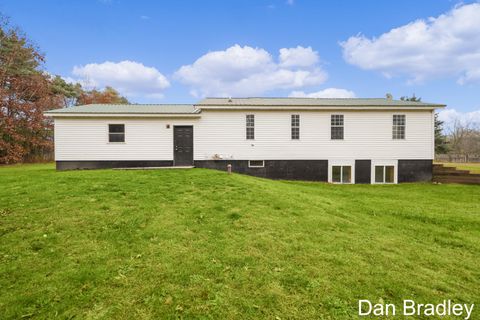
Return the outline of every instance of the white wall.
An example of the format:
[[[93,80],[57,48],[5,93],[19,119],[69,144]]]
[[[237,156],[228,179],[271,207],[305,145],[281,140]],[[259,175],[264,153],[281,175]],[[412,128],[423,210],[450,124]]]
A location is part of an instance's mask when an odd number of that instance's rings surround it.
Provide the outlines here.
[[[70,118],[55,118],[55,157],[56,161],[78,160],[173,160],[173,125],[195,125],[198,119],[160,119],[156,118],[126,119],[105,119],[99,118],[95,119],[87,118],[78,119]],[[108,143],[108,128],[108,124],[125,124],[125,143]],[[165,128],[170,123],[170,129]]]
[[[345,111],[341,112],[319,111],[232,111],[204,110],[199,119],[169,119],[149,118],[127,119],[55,118],[55,129],[56,160],[173,160],[173,125],[194,125],[194,160],[207,160],[218,154],[230,159],[248,160],[313,159],[326,159],[332,161],[346,159],[433,159],[433,116],[431,111],[406,111],[402,112],[382,111]],[[124,123],[126,130],[126,144],[108,144],[108,123]],[[344,114],[344,140],[330,140],[330,117],[331,113]],[[406,114],[406,140],[392,140],[392,115],[394,114]],[[255,114],[255,140],[245,140],[245,114]],[[290,133],[291,114],[300,114],[300,140],[291,140]],[[170,129],[166,128],[167,123],[171,125]]]
[[[340,112],[318,111],[301,112],[289,111],[207,111],[203,110],[196,132],[195,151],[195,160],[209,159],[213,154],[221,154],[228,158],[239,159],[269,160],[282,159],[326,159],[330,160],[341,159],[433,159],[433,124],[432,111],[406,111],[402,112],[380,111],[346,111]],[[330,114],[344,114],[344,140],[330,140],[330,118]],[[392,114],[406,114],[406,140],[392,140]],[[255,140],[246,140],[245,133],[245,114],[255,114]],[[291,114],[300,114],[300,140],[291,140],[290,133]]]

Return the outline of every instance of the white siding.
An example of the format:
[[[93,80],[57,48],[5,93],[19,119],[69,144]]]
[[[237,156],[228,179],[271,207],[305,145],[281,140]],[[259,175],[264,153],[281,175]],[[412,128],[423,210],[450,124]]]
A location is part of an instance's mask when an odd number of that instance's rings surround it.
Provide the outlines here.
[[[75,160],[79,161],[96,160],[173,160],[173,125],[194,125],[198,119],[185,120],[175,119],[102,119],[81,118],[83,119],[55,118],[55,157],[57,161]],[[125,143],[108,143],[108,128],[108,124],[125,124]],[[166,128],[166,124],[170,124],[170,129]]]
[[[196,149],[195,160],[209,159],[215,154],[223,155],[225,158],[240,159],[274,160],[279,159],[326,159],[330,160],[341,159],[433,159],[433,131],[431,111],[404,111],[400,112],[386,111],[312,111],[308,112],[296,111],[204,111],[198,125],[195,145]],[[344,140],[330,140],[330,118],[330,114],[344,114]],[[406,140],[392,140],[392,114],[406,114]],[[245,114],[255,114],[255,140],[246,140],[245,129]],[[291,114],[300,114],[300,140],[291,140],[290,121]]]
[[[336,160],[351,159],[433,159],[433,124],[431,111],[345,111],[341,112],[329,111],[222,111],[204,110],[199,119],[179,119],[139,118],[111,119],[99,118],[93,119],[55,118],[55,129],[56,160],[173,160],[173,125],[194,125],[194,160],[207,160],[217,153],[227,159],[247,160],[316,159]],[[108,144],[108,123],[125,123],[126,139],[125,144]],[[330,114],[344,114],[344,140],[330,140],[330,118]],[[392,140],[392,114],[406,114],[406,140]],[[245,114],[255,114],[255,140],[246,140],[245,127]],[[300,140],[291,140],[291,114],[300,114]],[[166,124],[171,126],[168,130]]]

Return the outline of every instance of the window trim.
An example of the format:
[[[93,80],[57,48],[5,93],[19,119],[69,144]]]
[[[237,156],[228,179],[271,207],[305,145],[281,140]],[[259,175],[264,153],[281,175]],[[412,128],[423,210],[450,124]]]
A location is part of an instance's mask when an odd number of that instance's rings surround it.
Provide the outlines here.
[[[394,182],[392,183],[387,183],[390,184],[398,184],[398,160],[390,159],[372,159],[371,162],[371,184],[376,184],[375,181],[375,166],[393,166],[394,168]],[[376,183],[379,184],[383,184],[381,183]]]
[[[245,117],[245,139],[248,140],[255,140],[255,114],[246,114]],[[248,129],[252,129],[253,133],[253,138],[249,138]],[[249,125],[249,121],[248,120],[249,116],[252,116],[253,120],[253,125]]]
[[[397,175],[396,170],[396,165],[392,164],[374,164],[373,167],[373,178],[372,182],[375,184],[396,184]],[[393,181],[391,182],[386,182],[386,167],[393,167]],[[383,167],[383,177],[382,182],[377,182],[376,179],[376,167]]]
[[[291,114],[290,120],[291,118],[291,123],[290,136],[291,140],[300,140],[300,114]],[[294,129],[296,129],[298,130],[297,137],[294,137]],[[294,117],[295,117],[297,118],[296,123],[298,124],[294,125]]]
[[[329,172],[328,181],[333,184],[355,184],[355,165],[349,161],[347,162],[334,162],[330,164],[329,165]],[[341,179],[341,182],[334,182],[333,179],[333,167],[337,167],[337,166],[341,167],[340,175]],[[350,182],[343,182],[343,167],[350,167]]]
[[[406,125],[407,119],[406,114],[393,114],[392,117],[392,140],[406,140]],[[395,116],[403,116],[404,122],[403,120],[403,125],[401,125],[395,124]],[[394,134],[398,133],[395,129],[401,128],[399,127],[403,127],[403,137],[401,138],[399,138]]]
[[[251,168],[264,168],[265,166],[265,161],[263,160],[248,160],[248,167]],[[252,165],[251,162],[253,161],[261,161],[262,163],[262,165]]]
[[[107,144],[126,144],[126,124],[124,123],[107,123]],[[110,125],[123,125],[123,133],[120,133],[110,132]],[[114,142],[116,141],[110,141],[110,136],[111,134],[118,135],[123,134],[124,139],[123,140],[125,141]]]
[[[330,117],[330,140],[345,140],[345,118],[344,114],[331,114]],[[335,128],[342,128],[342,138],[335,138],[334,139],[332,129]],[[340,125],[336,124],[332,124],[333,118],[336,116],[341,116],[342,122],[342,124]]]

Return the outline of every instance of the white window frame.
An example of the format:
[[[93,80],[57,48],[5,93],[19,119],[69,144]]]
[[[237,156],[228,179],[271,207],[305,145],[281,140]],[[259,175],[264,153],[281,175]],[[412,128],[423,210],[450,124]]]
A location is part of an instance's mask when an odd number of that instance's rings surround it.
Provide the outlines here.
[[[249,160],[248,163],[248,167],[251,168],[263,168],[265,165],[265,161],[263,160]],[[262,163],[262,165],[251,165],[251,161],[261,161]]]
[[[329,183],[340,184],[355,184],[355,161],[353,160],[328,160],[328,181]],[[346,166],[350,166],[351,168],[351,181],[346,183],[342,182],[333,182],[333,167],[336,166],[342,166],[342,167]],[[343,167],[340,172],[343,173]],[[342,179],[343,181],[343,177],[342,175]]]
[[[387,159],[385,160],[372,160],[371,163],[371,184],[397,184],[398,182],[398,160]],[[393,166],[394,168],[394,182],[392,183],[380,182],[375,182],[375,167],[377,166]],[[385,181],[385,169],[384,172],[384,177],[383,181]]]
[[[406,126],[407,118],[405,114],[393,114],[392,117],[392,140],[406,140]],[[404,117],[404,121],[403,125],[397,125],[394,120],[395,116],[402,116]],[[402,128],[403,126],[403,138],[399,138],[395,135],[398,134],[398,128]]]
[[[127,132],[127,127],[125,123],[113,122],[115,123],[107,123],[106,129],[107,133],[106,135],[107,143],[108,144],[126,144],[127,139],[127,135],[126,130]],[[124,141],[122,142],[110,142],[110,125],[123,125],[124,127],[123,136],[124,134]],[[119,133],[112,133],[115,134],[121,134]]]
[[[300,114],[292,114],[290,118],[291,120],[291,128],[290,132],[291,134],[290,138],[295,141],[300,140]],[[296,129],[298,130],[298,138],[294,138],[293,135],[293,130]],[[298,118],[297,119],[297,123],[295,125],[294,122],[294,117]]]
[[[395,182],[395,166],[391,165],[376,165],[374,168],[375,172],[374,173],[375,180],[374,181],[375,184],[394,184]],[[387,182],[386,179],[386,168],[389,167],[393,167],[393,181],[391,182]],[[381,182],[377,181],[376,176],[376,168],[379,167],[383,168],[383,175],[382,180]]]
[[[330,125],[331,123],[330,130],[330,140],[335,141],[341,141],[345,140],[345,115],[343,114],[331,114],[330,117]],[[332,128],[342,128],[342,138],[333,138],[332,132]],[[333,117],[337,117],[335,116],[341,116],[342,122],[342,124],[340,125],[336,124],[332,124]]]
[[[245,139],[248,140],[255,140],[255,114],[246,114],[245,117]],[[249,128],[253,129],[253,138],[249,138],[248,135],[248,130]],[[251,116],[253,117],[253,125],[249,125],[248,119],[250,115]]]

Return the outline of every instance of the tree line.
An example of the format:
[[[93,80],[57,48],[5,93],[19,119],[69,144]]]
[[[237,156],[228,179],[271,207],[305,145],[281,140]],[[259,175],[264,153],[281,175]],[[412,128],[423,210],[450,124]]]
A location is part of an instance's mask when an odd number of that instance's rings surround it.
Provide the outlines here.
[[[21,162],[30,157],[53,150],[53,134],[51,121],[43,117],[43,112],[47,110],[78,105],[97,103],[114,103],[127,104],[128,100],[111,87],[107,87],[103,90],[87,90],[78,83],[67,83],[62,77],[49,74],[44,70],[45,56],[27,37],[22,31],[10,24],[7,18],[0,16],[0,152],[0,164],[7,164]]]
[[[436,112],[434,122],[435,132],[435,155],[447,155],[442,160],[462,158],[466,163],[471,159],[480,159],[480,124],[469,121],[463,121],[460,119],[455,119],[451,127],[447,129],[444,128],[444,121],[440,121]],[[422,100],[414,95],[411,97],[404,96],[399,99],[407,101],[415,101],[419,102]]]
[[[7,18],[0,14],[0,160],[0,164],[7,164],[21,162],[52,151],[53,147],[53,130],[51,120],[44,117],[43,113],[48,110],[88,104],[101,103],[127,104],[130,102],[113,88],[108,86],[102,90],[92,89],[88,90],[78,83],[69,83],[59,76],[50,74],[44,70],[45,56],[27,37],[23,32],[9,23]],[[444,124],[435,114],[435,154],[444,154],[453,153],[465,156],[465,160],[474,155],[480,155],[480,127],[471,123],[467,123],[457,120],[446,135],[443,128]],[[401,100],[422,101],[414,95],[410,97],[402,97]]]

